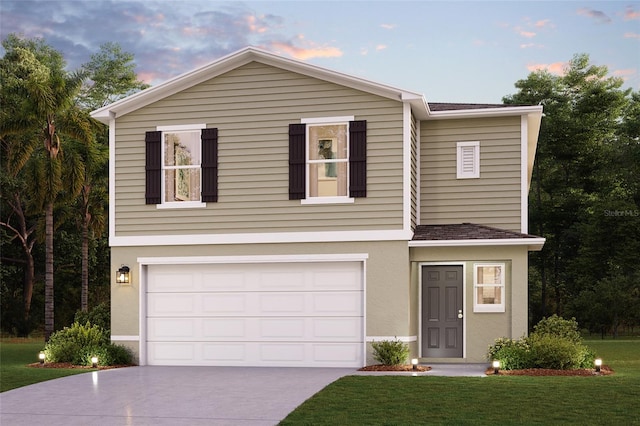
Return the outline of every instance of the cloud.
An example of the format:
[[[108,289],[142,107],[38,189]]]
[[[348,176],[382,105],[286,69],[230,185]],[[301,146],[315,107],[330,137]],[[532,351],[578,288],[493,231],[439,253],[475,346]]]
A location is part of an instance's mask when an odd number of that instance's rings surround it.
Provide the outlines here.
[[[532,38],[536,36],[536,34],[535,32],[520,30],[518,30],[518,34],[526,38]]]
[[[607,15],[604,12],[592,9],[586,8],[581,8],[577,10],[577,14],[583,16],[589,17],[594,19],[600,23],[608,24],[612,22],[612,19]]]
[[[520,44],[520,46],[521,49],[534,48],[543,48],[544,46],[540,44],[534,43],[526,43]]]
[[[304,60],[321,57],[322,58],[340,57],[344,54],[339,48],[330,46],[317,46],[312,43],[311,42],[309,47],[300,47],[294,46],[294,44],[290,42],[274,41],[269,44],[270,47],[278,53],[283,52],[292,57],[299,60]],[[300,39],[304,37],[299,37]]]
[[[380,27],[389,30],[393,29],[397,26],[394,24],[381,24]]]
[[[639,33],[627,32],[624,34],[624,38],[631,38],[640,39],[640,35]]]
[[[543,19],[545,20],[540,20],[536,22],[535,22],[534,26],[537,28],[555,28],[555,26],[551,21],[550,19]]]
[[[628,68],[630,69],[626,69],[614,70],[612,73],[614,76],[624,78],[622,79],[626,80],[633,76],[637,74],[637,69],[633,68]]]
[[[383,44],[378,44],[380,45],[376,45],[375,50],[376,48],[376,52],[377,51],[385,50],[388,46]]]
[[[541,71],[547,71],[552,74],[559,75],[564,75],[566,68],[568,64],[567,62],[557,62],[549,64],[527,64],[527,68],[530,72]]]
[[[624,13],[624,19],[625,21],[632,20],[640,20],[640,11],[636,11],[632,6],[627,6],[627,7]]]

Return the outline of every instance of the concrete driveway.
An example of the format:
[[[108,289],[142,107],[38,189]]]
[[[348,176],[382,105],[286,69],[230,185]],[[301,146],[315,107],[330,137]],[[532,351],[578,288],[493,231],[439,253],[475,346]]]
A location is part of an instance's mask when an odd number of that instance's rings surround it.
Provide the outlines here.
[[[275,425],[307,399],[330,383],[343,376],[354,373],[355,369],[313,368],[166,367],[146,366],[106,370],[66,377],[16,389],[0,394],[0,424],[5,425],[85,426],[92,425],[255,425]]]

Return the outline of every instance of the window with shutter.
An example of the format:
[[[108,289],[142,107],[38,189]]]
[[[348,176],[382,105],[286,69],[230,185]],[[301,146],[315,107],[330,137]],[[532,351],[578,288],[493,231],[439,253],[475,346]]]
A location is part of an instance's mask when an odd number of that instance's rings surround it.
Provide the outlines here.
[[[293,200],[300,199],[305,203],[329,203],[352,202],[355,197],[366,197],[366,121],[354,121],[352,117],[331,117],[325,118],[302,119],[302,124],[291,124],[289,130],[289,141],[290,145],[289,170],[290,179],[289,198]]]
[[[475,141],[471,142],[457,142],[457,179],[480,178],[480,156],[479,149],[480,145],[479,141]]]
[[[201,207],[206,202],[216,202],[218,197],[217,183],[218,179],[218,131],[214,128],[208,128],[204,124],[192,125],[159,126],[155,132],[146,132],[146,203],[168,208],[183,207]]]

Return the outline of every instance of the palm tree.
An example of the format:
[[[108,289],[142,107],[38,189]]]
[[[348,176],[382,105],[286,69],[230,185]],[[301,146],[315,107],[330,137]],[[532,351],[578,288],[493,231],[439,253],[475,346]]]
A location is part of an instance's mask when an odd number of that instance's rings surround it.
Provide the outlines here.
[[[71,180],[63,181],[63,141],[70,138],[85,142],[92,140],[92,126],[86,114],[81,111],[74,101],[84,81],[84,74],[79,72],[70,73],[64,70],[65,63],[60,53],[45,45],[43,41],[22,40],[15,36],[9,36],[3,43],[6,52],[4,60],[10,61],[18,73],[14,89],[23,95],[20,107],[22,113],[11,117],[4,117],[0,125],[0,135],[12,133],[18,134],[39,129],[41,136],[32,138],[26,142],[33,147],[29,159],[24,163],[28,170],[29,193],[33,208],[37,211],[44,212],[45,226],[45,336],[47,340],[54,329],[54,261],[53,249],[54,227],[54,204],[61,195],[76,195],[80,192],[84,176],[84,170],[75,163],[76,167],[64,174]]]

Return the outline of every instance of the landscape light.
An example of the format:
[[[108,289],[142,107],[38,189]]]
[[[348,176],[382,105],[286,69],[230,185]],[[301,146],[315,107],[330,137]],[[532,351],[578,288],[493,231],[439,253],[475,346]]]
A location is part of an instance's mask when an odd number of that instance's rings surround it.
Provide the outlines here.
[[[595,366],[595,370],[597,373],[601,372],[602,360],[603,359],[597,358],[594,362]]]
[[[42,352],[40,352],[38,357],[39,357],[40,364],[44,364],[45,360],[45,353],[41,351]]]
[[[418,363],[418,359],[416,358],[414,358],[411,360],[412,368],[414,371],[417,370]]]
[[[98,364],[98,358],[97,356],[93,356],[92,358],[91,356],[92,368],[97,368]]]
[[[494,374],[497,375],[499,372],[500,365],[500,361],[499,360],[495,360],[492,362],[492,366],[494,370]]]

